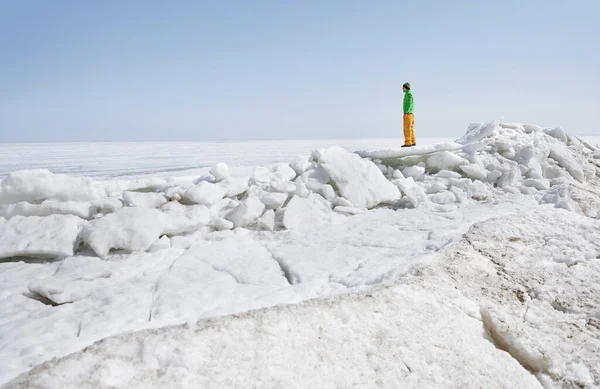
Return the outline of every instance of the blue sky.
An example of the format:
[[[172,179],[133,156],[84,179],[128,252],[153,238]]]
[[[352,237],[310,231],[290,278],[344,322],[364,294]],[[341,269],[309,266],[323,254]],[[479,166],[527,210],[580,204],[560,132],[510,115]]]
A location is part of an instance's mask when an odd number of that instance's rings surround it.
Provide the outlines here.
[[[504,120],[562,127],[570,133],[600,135],[598,116],[600,105],[600,1],[385,1],[251,1],[209,2],[0,0],[0,141],[108,141],[353,138],[402,137],[402,83],[410,80],[415,98],[415,130],[418,137],[459,137],[471,121]]]

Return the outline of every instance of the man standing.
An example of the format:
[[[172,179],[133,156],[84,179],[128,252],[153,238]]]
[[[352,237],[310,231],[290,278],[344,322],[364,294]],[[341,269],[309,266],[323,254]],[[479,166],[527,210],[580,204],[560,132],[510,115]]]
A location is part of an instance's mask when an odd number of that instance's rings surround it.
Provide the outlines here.
[[[403,147],[409,147],[416,146],[416,141],[414,133],[414,103],[413,96],[410,90],[410,85],[407,81],[403,86],[402,89],[405,94],[404,99],[403,105],[404,117],[404,131],[405,141]]]

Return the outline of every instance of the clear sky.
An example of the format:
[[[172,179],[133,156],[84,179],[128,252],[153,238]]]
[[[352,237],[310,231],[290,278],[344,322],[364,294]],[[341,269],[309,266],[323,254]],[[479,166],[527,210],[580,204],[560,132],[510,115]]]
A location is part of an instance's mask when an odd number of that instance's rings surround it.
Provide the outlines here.
[[[600,135],[600,1],[519,0],[467,1],[355,1],[351,0],[253,1],[162,1],[0,0],[0,141],[221,140],[402,137],[402,83],[410,80],[415,98],[415,128],[417,136],[460,136],[471,121],[504,120],[562,127],[571,134]]]

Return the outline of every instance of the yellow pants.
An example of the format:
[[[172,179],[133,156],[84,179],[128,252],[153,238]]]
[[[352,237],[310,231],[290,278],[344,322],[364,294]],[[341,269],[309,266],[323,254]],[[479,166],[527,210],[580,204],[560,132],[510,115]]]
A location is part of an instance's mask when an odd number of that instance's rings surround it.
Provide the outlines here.
[[[407,114],[405,115],[404,116],[404,127],[405,145],[412,145],[416,144],[416,141],[414,131],[414,114]]]

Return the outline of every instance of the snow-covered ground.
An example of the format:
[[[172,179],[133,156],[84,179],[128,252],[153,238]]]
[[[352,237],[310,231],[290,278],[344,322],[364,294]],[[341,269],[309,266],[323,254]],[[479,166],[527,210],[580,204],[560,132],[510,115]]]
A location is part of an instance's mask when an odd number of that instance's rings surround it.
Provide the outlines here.
[[[127,174],[125,157],[112,155],[105,168],[95,168],[101,157],[67,176],[42,170],[13,171],[0,182],[0,336],[0,380],[6,388],[186,388],[374,387],[449,388],[591,388],[600,386],[600,153],[592,138],[570,137],[559,129],[542,129],[536,126],[493,122],[472,125],[461,139],[420,142],[419,147],[399,149],[401,142],[349,144],[306,151],[306,144],[278,148],[269,161],[265,152],[245,157],[257,165],[250,170],[242,155],[219,159],[188,150],[187,159],[171,150],[151,156]],[[46,163],[56,173],[68,171],[69,156]],[[190,155],[212,162],[199,165]],[[132,158],[144,161],[143,152]],[[159,172],[161,158],[167,168]]]

